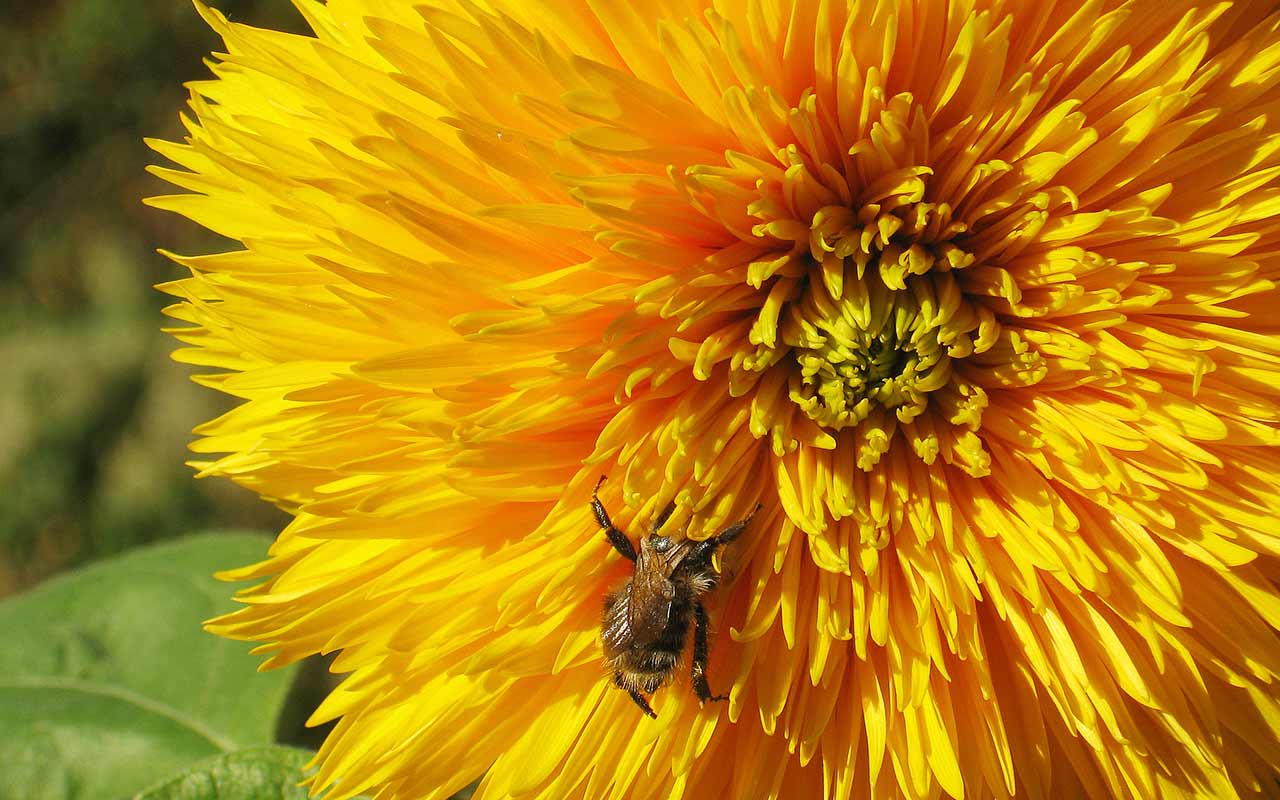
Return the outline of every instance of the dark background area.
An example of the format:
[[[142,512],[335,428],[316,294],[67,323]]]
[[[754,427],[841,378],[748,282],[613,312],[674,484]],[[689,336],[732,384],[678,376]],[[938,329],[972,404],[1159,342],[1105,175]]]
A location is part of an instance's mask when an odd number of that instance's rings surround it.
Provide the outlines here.
[[[187,0],[0,0],[0,596],[10,594],[58,571],[151,542],[199,530],[233,528],[276,531],[285,515],[223,479],[195,481],[184,461],[192,427],[230,407],[230,400],[190,382],[191,369],[167,358],[177,343],[160,332],[167,299],[151,286],[183,275],[181,268],[154,252],[159,245],[184,254],[221,251],[236,246],[176,216],[141,206],[141,197],[174,191],[143,168],[163,161],[142,143],[143,135],[176,140],[184,135],[177,117],[188,97],[182,83],[209,76],[203,60],[221,44]],[[215,5],[239,22],[301,32],[305,24],[287,0],[216,0]]]

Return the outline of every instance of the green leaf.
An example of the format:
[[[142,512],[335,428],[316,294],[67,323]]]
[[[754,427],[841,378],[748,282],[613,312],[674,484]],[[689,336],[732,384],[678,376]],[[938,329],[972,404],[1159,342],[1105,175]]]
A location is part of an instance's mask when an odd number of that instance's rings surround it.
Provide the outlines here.
[[[151,789],[136,795],[134,800],[308,800],[307,790],[297,785],[312,754],[302,750],[278,746],[253,748],[210,758]]]
[[[253,535],[211,534],[170,542],[133,552],[53,580],[0,605],[0,761],[0,800],[108,800],[136,792],[198,759],[248,746],[271,743],[293,670],[258,674],[247,645],[221,640],[201,630],[201,621],[234,607],[231,586],[212,579],[213,571],[262,559],[269,540]]]

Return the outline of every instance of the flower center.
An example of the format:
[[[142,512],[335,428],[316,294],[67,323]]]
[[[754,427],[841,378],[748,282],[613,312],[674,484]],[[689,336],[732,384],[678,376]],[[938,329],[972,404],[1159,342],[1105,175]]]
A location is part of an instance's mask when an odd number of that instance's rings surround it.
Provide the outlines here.
[[[967,452],[960,458],[978,472],[985,470],[985,454],[972,432],[979,427],[987,396],[961,365],[964,359],[990,351],[1003,336],[991,310],[965,297],[956,274],[975,261],[957,238],[965,229],[947,204],[925,202],[924,167],[901,169],[872,184],[851,205],[813,204],[801,219],[785,219],[781,208],[761,202],[752,210],[761,221],[752,232],[791,245],[748,266],[748,282],[768,293],[748,336],[755,349],[734,359],[734,369],[777,376],[759,384],[761,393],[777,392],[788,399],[837,446],[835,437],[849,437],[861,469],[872,469],[900,429],[920,457],[929,463],[941,452],[953,461],[956,446]],[[766,397],[758,406],[777,408]]]
[[[840,430],[866,419],[874,405],[894,409],[900,422],[910,422],[927,408],[927,394],[947,383],[951,374],[951,355],[972,352],[972,339],[967,332],[961,335],[962,344],[954,348],[955,338],[935,316],[923,312],[912,293],[890,291],[880,280],[875,278],[849,284],[841,299],[831,298],[825,287],[812,285],[802,298],[791,305],[780,332],[783,344],[789,346],[798,370],[791,372],[788,393],[810,419],[829,429]]]
[[[870,136],[843,152],[791,145],[776,152],[779,167],[738,153],[723,166],[694,166],[683,175],[690,196],[707,215],[720,218],[747,245],[748,261],[731,262],[742,251],[733,246],[704,264],[707,271],[680,285],[675,278],[654,281],[645,294],[671,291],[659,313],[681,319],[667,346],[698,380],[709,380],[717,366],[728,361],[728,395],[749,398],[748,428],[781,456],[807,446],[851,456],[858,469],[872,471],[895,441],[929,465],[939,458],[977,477],[986,474],[991,460],[979,432],[988,402],[986,386],[1031,385],[1045,376],[1045,366],[1020,332],[999,325],[988,287],[970,297],[965,289],[987,283],[973,274],[975,262],[985,259],[984,232],[974,235],[952,205],[936,200],[953,190],[944,180],[930,190],[933,169],[915,160],[929,149],[922,116],[906,95],[895,98]]]

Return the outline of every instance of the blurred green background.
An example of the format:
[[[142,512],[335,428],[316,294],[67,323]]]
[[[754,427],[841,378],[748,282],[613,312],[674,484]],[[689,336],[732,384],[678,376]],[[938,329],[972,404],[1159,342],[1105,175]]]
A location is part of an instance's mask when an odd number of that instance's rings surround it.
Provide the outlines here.
[[[286,514],[223,479],[197,480],[185,463],[192,428],[230,408],[232,400],[190,382],[191,368],[168,359],[177,342],[161,332],[169,299],[151,287],[185,274],[155,251],[158,246],[188,255],[238,248],[182,218],[142,206],[141,198],[177,190],[143,171],[147,164],[164,162],[143,144],[143,136],[181,140],[179,117],[188,97],[184,82],[210,76],[204,60],[221,45],[188,0],[0,0],[0,450],[0,638],[0,731],[0,798],[94,800],[107,781],[132,792],[188,760],[175,743],[191,731],[147,734],[158,710],[177,718],[192,715],[225,737],[198,745],[215,756],[145,793],[147,799],[300,797],[296,772],[332,725],[306,730],[302,724],[336,680],[317,657],[297,669],[256,676],[248,645],[221,641],[200,631],[199,621],[229,608],[234,587],[213,584],[211,571],[253,561],[287,520]],[[233,21],[304,34],[306,26],[288,0],[212,0]],[[135,736],[146,744],[146,759],[102,743]],[[259,531],[261,536],[207,536],[143,548],[200,531]],[[99,706],[102,698],[135,698],[112,711]],[[235,702],[257,709],[237,720]]]
[[[192,427],[230,407],[227,399],[189,382],[190,368],[168,360],[175,343],[160,331],[166,299],[151,285],[181,276],[180,268],[154,252],[159,245],[183,253],[215,252],[231,246],[183,219],[141,206],[141,197],[173,190],[142,170],[161,161],[142,144],[142,137],[181,138],[178,114],[187,100],[183,82],[208,76],[202,59],[221,45],[187,0],[0,0],[0,366],[0,596],[11,594],[56,572],[154,541],[213,527],[277,531],[284,515],[222,479],[195,481],[183,462]],[[214,0],[234,21],[303,32],[302,20],[287,0]]]

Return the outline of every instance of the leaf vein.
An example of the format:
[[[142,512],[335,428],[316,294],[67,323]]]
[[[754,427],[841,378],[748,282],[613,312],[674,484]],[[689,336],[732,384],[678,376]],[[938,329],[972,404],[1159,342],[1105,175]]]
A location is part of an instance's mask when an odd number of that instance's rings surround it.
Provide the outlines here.
[[[116,699],[133,704],[145,710],[166,718],[184,727],[207,740],[222,751],[229,752],[238,748],[238,743],[219,733],[193,717],[165,704],[124,688],[73,679],[47,676],[31,677],[7,676],[0,679],[0,689],[57,689],[77,691]]]

